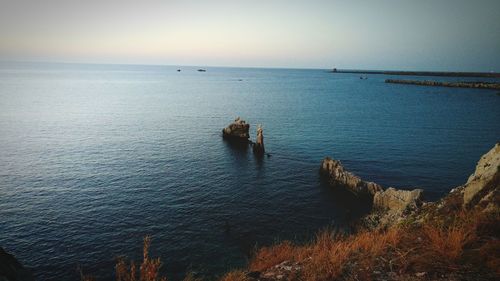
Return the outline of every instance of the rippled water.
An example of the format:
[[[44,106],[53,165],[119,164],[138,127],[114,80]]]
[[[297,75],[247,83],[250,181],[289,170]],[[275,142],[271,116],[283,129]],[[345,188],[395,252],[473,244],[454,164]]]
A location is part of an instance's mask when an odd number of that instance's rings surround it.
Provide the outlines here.
[[[479,157],[500,139],[500,98],[494,91],[385,84],[383,75],[368,75],[369,80],[360,80],[358,75],[329,73],[323,70],[209,68],[204,74],[191,67],[178,67],[148,66],[45,65],[30,66],[4,65],[0,71],[0,245],[16,255],[26,265],[33,268],[39,280],[76,280],[78,265],[104,279],[112,277],[115,256],[124,255],[139,260],[141,256],[141,238],[148,233],[153,236],[153,255],[163,257],[165,274],[176,279],[189,269],[204,275],[215,276],[231,268],[244,265],[248,255],[256,245],[266,245],[278,239],[302,239],[327,226],[340,226],[364,210],[350,198],[323,185],[318,177],[318,166],[324,155],[340,159],[348,168],[364,178],[387,186],[424,188],[429,199],[435,199],[466,180]],[[223,141],[219,133],[237,115],[249,121],[253,138],[257,124],[263,124],[266,146],[272,157],[257,161],[249,150],[238,149]]]

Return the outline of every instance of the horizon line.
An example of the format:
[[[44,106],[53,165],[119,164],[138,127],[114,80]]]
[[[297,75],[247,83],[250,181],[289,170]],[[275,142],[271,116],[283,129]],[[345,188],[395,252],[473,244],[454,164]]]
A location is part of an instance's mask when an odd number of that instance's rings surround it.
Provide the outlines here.
[[[415,72],[442,73],[463,73],[486,74],[500,74],[500,72],[491,70],[489,71],[477,71],[455,70],[449,70],[445,71],[439,70],[419,70],[415,69],[409,70],[393,69],[389,68],[385,69],[355,68],[342,68],[332,67],[328,68],[310,67],[295,67],[273,66],[244,66],[222,65],[205,65],[183,64],[173,64],[151,63],[131,63],[109,62],[89,62],[67,61],[60,61],[56,60],[52,61],[48,60],[4,60],[0,59],[0,64],[10,63],[17,64],[35,64],[74,65],[95,65],[118,66],[155,66],[159,67],[163,66],[170,67],[189,67],[212,68],[237,68],[260,69],[279,69],[302,70],[321,70],[332,71],[335,69],[340,72],[347,72],[351,71],[356,72]]]

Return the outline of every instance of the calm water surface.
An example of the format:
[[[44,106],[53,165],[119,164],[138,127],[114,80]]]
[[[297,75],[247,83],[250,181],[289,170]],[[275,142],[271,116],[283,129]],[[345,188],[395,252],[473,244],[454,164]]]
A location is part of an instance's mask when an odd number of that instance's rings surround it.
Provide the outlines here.
[[[196,68],[151,66],[52,65],[48,66],[4,65],[0,69],[0,245],[16,255],[24,264],[34,269],[38,280],[74,280],[78,278],[77,264],[104,280],[112,278],[114,259],[121,254],[137,260],[141,258],[141,238],[148,233],[153,237],[153,255],[163,257],[165,273],[175,280],[189,270],[208,276],[216,276],[229,269],[245,265],[248,255],[256,245],[267,245],[279,239],[305,239],[321,228],[341,226],[364,209],[343,194],[325,187],[318,177],[319,163],[325,155],[340,159],[348,168],[364,178],[387,186],[424,188],[429,199],[435,199],[467,179],[479,157],[493,146],[500,136],[500,98],[495,91],[384,84],[385,75],[368,75],[369,80],[360,80],[358,75],[328,73],[322,70],[208,68],[206,73],[197,72]],[[263,124],[266,146],[272,157],[257,161],[249,150],[238,149],[223,141],[219,131],[238,115],[250,122],[253,139],[257,124]]]

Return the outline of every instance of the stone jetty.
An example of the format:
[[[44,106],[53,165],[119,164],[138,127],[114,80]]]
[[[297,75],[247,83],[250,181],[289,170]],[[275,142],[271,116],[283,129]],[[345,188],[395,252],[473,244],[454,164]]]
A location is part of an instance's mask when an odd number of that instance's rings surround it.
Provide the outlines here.
[[[388,83],[401,84],[405,84],[425,86],[453,87],[464,88],[492,89],[496,89],[496,90],[500,89],[500,83],[488,82],[451,82],[439,81],[417,80],[412,80],[390,79],[386,79],[385,82]]]

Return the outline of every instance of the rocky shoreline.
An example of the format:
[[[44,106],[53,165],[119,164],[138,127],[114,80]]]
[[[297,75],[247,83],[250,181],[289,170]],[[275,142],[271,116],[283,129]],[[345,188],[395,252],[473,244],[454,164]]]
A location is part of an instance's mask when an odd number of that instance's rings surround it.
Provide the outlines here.
[[[451,190],[449,194],[436,202],[423,202],[423,189],[401,190],[390,187],[386,189],[376,183],[368,182],[345,170],[339,161],[326,157],[320,165],[320,173],[328,182],[332,188],[344,188],[356,195],[371,198],[373,204],[372,211],[358,222],[356,232],[346,237],[323,238],[322,233],[311,246],[292,246],[287,242],[258,251],[248,271],[235,271],[228,274],[230,280],[261,281],[296,280],[461,280],[497,280],[500,276],[500,241],[499,219],[500,215],[500,143],[497,143],[491,150],[481,157],[474,172],[465,184]],[[355,250],[346,258],[341,251],[330,258],[340,259],[339,269],[320,273],[311,279],[310,267],[329,254],[328,251],[335,251],[337,246],[345,252],[354,250],[345,247],[365,247],[366,254]],[[408,261],[403,261],[404,268],[395,271],[401,255],[405,255],[415,263],[408,268]],[[365,269],[358,263],[367,258],[372,260],[369,267]],[[260,258],[276,260],[275,264],[269,262],[262,265],[258,263]],[[327,268],[337,261],[327,260],[320,266]],[[388,248],[381,246],[372,246],[381,243],[385,245],[383,239],[389,239]],[[377,254],[369,254],[373,247],[378,247]],[[357,246],[357,243],[370,243],[364,246]],[[443,259],[452,257],[453,261],[443,261]],[[470,266],[482,267],[475,269]],[[287,254],[283,254],[286,248]]]
[[[413,85],[426,86],[451,87],[466,88],[489,89],[500,90],[500,83],[488,82],[448,82],[421,80],[412,80],[390,79],[386,79],[384,83],[403,84]]]

